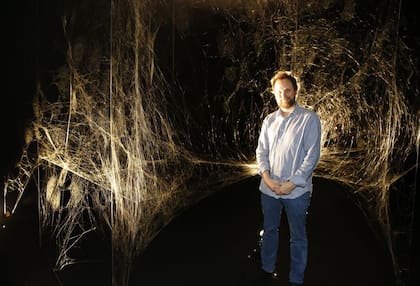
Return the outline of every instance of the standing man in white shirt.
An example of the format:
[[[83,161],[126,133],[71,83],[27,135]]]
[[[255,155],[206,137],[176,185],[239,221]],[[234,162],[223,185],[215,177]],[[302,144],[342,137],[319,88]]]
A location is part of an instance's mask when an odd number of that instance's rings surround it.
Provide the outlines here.
[[[321,128],[320,119],[316,113],[300,106],[296,101],[298,94],[298,84],[296,78],[288,72],[278,70],[270,81],[272,90],[278,105],[278,110],[270,114],[264,119],[260,133],[256,155],[261,181],[259,188],[261,192],[261,204],[264,220],[261,254],[262,270],[268,276],[277,277],[276,266],[278,248],[280,219],[283,209],[287,216],[290,233],[290,266],[289,281],[292,286],[303,285],[307,261],[308,245],[306,230],[306,217],[312,191],[312,174],[320,158],[320,150]]]

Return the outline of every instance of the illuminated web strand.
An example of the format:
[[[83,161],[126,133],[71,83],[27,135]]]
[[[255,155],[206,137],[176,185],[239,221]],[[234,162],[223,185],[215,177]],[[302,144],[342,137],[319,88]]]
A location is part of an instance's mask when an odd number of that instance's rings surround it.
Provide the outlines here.
[[[179,211],[220,188],[256,175],[255,147],[262,118],[275,108],[266,84],[275,68],[292,70],[302,81],[299,104],[318,112],[322,122],[322,156],[314,175],[343,183],[367,202],[381,224],[397,270],[398,262],[393,251],[389,214],[389,195],[391,185],[417,168],[419,139],[418,120],[410,108],[406,93],[409,87],[399,85],[396,70],[398,60],[410,62],[405,50],[398,50],[401,1],[398,1],[398,14],[391,14],[393,1],[388,8],[390,22],[375,26],[366,19],[360,19],[350,1],[345,1],[348,8],[341,16],[326,18],[319,16],[336,1],[308,1],[312,6],[298,5],[298,1],[244,1],[238,6],[229,2],[219,3],[218,10],[213,10],[210,2],[203,1],[195,3],[194,9],[181,9],[171,3],[172,10],[165,15],[164,3],[144,1],[112,1],[96,22],[107,27],[107,33],[99,33],[86,27],[86,35],[78,36],[70,33],[72,26],[85,21],[80,7],[62,19],[67,49],[66,63],[56,71],[53,83],[43,83],[34,99],[34,119],[31,140],[39,146],[34,156],[27,143],[18,167],[18,176],[8,179],[4,190],[5,208],[15,210],[35,169],[42,173],[38,178],[40,219],[44,228],[52,227],[60,250],[56,270],[78,262],[70,256],[70,250],[86,236],[98,230],[95,215],[105,222],[111,234],[113,278],[114,285],[127,285],[132,261]],[[218,39],[217,55],[211,54],[210,43],[200,42],[207,66],[217,56],[234,64],[224,67],[220,80],[221,88],[213,94],[205,87],[198,108],[184,104],[195,98],[171,93],[163,73],[155,61],[155,43],[166,16],[172,20],[171,31],[180,33],[185,38],[196,36],[174,16],[183,13],[184,18],[193,18],[192,12],[201,9],[215,13],[224,20]],[[353,39],[339,28],[339,24],[366,31],[366,39]],[[58,90],[57,100],[50,100],[41,90],[49,84],[55,85]],[[171,76],[175,75],[175,35],[172,34]],[[416,165],[405,167],[402,162],[417,151]],[[400,68],[417,74],[417,70],[408,65]],[[10,202],[12,192],[18,192],[18,201]],[[106,49],[100,43],[109,42]],[[354,25],[348,22],[354,16]],[[82,219],[81,212],[89,218]]]

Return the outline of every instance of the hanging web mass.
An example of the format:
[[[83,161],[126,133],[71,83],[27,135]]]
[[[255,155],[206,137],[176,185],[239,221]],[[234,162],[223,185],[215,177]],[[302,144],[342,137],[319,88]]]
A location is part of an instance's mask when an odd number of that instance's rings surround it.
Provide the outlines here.
[[[276,108],[268,87],[268,82],[275,69],[291,70],[301,81],[300,104],[317,112],[322,120],[322,153],[316,176],[339,181],[348,187],[360,201],[367,214],[373,215],[381,226],[398,272],[399,264],[393,241],[393,227],[390,221],[389,200],[392,187],[417,167],[417,162],[407,164],[416,152],[417,121],[413,93],[417,94],[417,81],[413,53],[400,37],[401,2],[393,1],[373,7],[354,1],[178,1],[169,4],[143,1],[111,1],[105,5],[90,1],[63,7],[61,47],[65,52],[62,64],[54,70],[49,80],[40,80],[33,102],[34,118],[25,135],[26,144],[14,175],[9,176],[4,189],[4,210],[13,213],[31,179],[35,178],[39,193],[42,227],[51,229],[59,247],[55,270],[77,262],[71,255],[71,250],[90,232],[106,229],[111,236],[113,259],[113,279],[116,285],[127,285],[131,262],[177,213],[225,185],[256,175],[254,152],[262,119]],[[413,196],[415,188],[404,190],[409,198]]]

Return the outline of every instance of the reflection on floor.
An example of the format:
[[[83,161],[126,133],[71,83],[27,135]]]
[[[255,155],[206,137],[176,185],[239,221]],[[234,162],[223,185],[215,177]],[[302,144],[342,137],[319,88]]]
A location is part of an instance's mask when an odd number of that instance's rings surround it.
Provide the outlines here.
[[[217,192],[188,209],[169,224],[137,259],[132,267],[129,285],[161,286],[172,285],[204,285],[229,286],[266,285],[258,278],[258,244],[262,217],[259,203],[258,178],[251,178],[243,182]],[[360,210],[354,205],[349,196],[339,185],[319,178],[314,178],[314,192],[308,218],[309,256],[305,285],[378,286],[396,286],[391,259],[383,244],[369,227]],[[99,237],[89,237],[84,243],[83,249],[78,250],[91,259],[65,268],[58,272],[53,272],[54,256],[53,245],[44,243],[40,248],[36,209],[28,194],[16,214],[1,224],[6,226],[0,232],[0,256],[3,262],[0,285],[18,286],[29,285],[55,286],[112,285],[110,256],[109,246]],[[271,281],[269,285],[287,285],[288,267],[288,237],[287,222],[283,216],[280,232],[278,271],[280,275],[279,279]]]

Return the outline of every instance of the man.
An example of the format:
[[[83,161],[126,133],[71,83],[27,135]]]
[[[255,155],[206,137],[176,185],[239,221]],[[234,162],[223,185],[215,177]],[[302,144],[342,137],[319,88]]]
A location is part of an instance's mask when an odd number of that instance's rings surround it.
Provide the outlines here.
[[[290,270],[289,277],[290,285],[303,285],[307,260],[308,246],[306,231],[306,216],[312,190],[312,173],[319,161],[320,155],[321,124],[317,114],[300,106],[296,101],[298,93],[298,87],[297,80],[288,72],[278,71],[273,77],[270,82],[278,106],[278,110],[268,115],[263,122],[256,151],[259,173],[262,178],[259,188],[261,192],[261,204],[264,220],[261,253],[262,271],[272,277],[276,277],[276,265],[279,235],[278,231],[282,212],[284,209],[288,219],[290,234]]]

